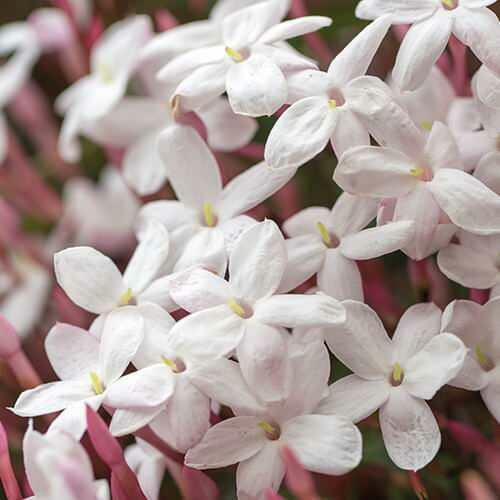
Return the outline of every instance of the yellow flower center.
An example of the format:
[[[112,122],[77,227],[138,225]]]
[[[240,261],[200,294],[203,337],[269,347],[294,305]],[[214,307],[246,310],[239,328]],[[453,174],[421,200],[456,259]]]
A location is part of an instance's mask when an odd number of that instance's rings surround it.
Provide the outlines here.
[[[128,288],[122,295],[120,298],[119,305],[121,306],[125,306],[130,304],[133,298],[133,292],[131,288]]]
[[[420,123],[420,127],[424,130],[427,131],[431,131],[431,130],[433,126],[433,122],[431,121],[423,121]]]
[[[98,67],[98,73],[103,83],[108,84],[112,83],[114,79],[114,76],[111,68],[108,64],[104,63],[100,63]]]
[[[180,373],[184,371],[185,371],[186,367],[184,363],[181,359],[175,359],[167,358],[163,356],[161,356],[162,362],[172,370],[172,372],[176,373]]]
[[[323,242],[327,247],[331,247],[332,245],[332,241],[331,236],[325,225],[321,222],[317,222],[316,225],[318,231],[321,237]]]
[[[93,371],[89,373],[89,375],[94,393],[97,395],[103,394],[104,390],[104,386],[100,378],[97,373]]]
[[[240,304],[233,298],[232,298],[228,301],[228,305],[233,312],[237,315],[243,318],[247,317],[246,316],[246,312],[244,307]]]
[[[204,222],[206,226],[210,227],[214,227],[217,223],[217,219],[213,211],[213,205],[210,203],[204,203],[203,206],[203,212]]]
[[[234,62],[239,63],[243,61],[244,59],[244,55],[240,52],[230,47],[225,47],[225,51],[226,53]]]
[[[281,434],[281,430],[279,426],[277,424],[271,423],[267,421],[262,421],[258,423],[259,427],[264,430],[266,437],[270,440],[275,440],[279,439]]]
[[[401,363],[396,362],[393,366],[393,369],[391,375],[391,384],[394,386],[399,386],[402,382],[404,378],[404,372],[400,364]]]
[[[478,362],[481,367],[484,371],[489,371],[493,369],[494,365],[490,358],[483,352],[479,344],[477,344],[474,349],[475,355]]]
[[[329,108],[334,109],[337,107],[337,101],[334,99],[330,99],[329,98],[328,103]]]

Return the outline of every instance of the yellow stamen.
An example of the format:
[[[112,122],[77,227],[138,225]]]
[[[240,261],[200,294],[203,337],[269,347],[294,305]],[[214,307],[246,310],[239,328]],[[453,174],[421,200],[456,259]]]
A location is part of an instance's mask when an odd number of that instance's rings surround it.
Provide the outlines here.
[[[398,362],[396,362],[393,367],[392,378],[395,382],[401,382],[402,380],[403,374],[403,370],[401,366]]]
[[[479,364],[484,368],[485,368],[489,367],[490,363],[489,359],[488,358],[484,353],[481,348],[479,344],[478,343],[475,347],[475,354]]]
[[[279,427],[270,423],[266,421],[262,421],[257,424],[260,428],[264,430],[265,433],[267,438],[271,440],[275,440],[279,439],[281,432]]]
[[[244,56],[238,51],[229,47],[225,47],[225,51],[228,56],[235,62],[238,63],[243,61],[244,60]]]
[[[104,63],[100,63],[98,67],[98,72],[100,76],[102,81],[107,84],[111,83],[114,79],[114,77],[111,69],[109,65]]]
[[[228,305],[233,312],[237,315],[241,317],[245,317],[245,309],[233,298],[232,298],[228,301]]]
[[[410,175],[414,177],[418,178],[422,177],[425,171],[424,170],[422,167],[415,167],[410,169]]]
[[[93,371],[89,373],[89,376],[91,381],[92,387],[96,395],[101,395],[104,391],[104,387],[102,382],[100,378],[97,373]]]
[[[176,373],[179,371],[176,363],[174,360],[161,356],[162,362],[167,366],[175,373]]]
[[[204,203],[203,206],[203,211],[204,219],[206,226],[210,227],[214,227],[216,223],[215,215],[214,215],[213,211],[213,207],[211,203]]]
[[[420,125],[421,128],[426,131],[431,131],[431,130],[433,126],[433,122],[431,121],[422,121]]]
[[[119,305],[122,306],[128,305],[131,301],[133,297],[133,292],[131,288],[128,288],[122,295],[119,302]]]
[[[456,0],[441,0],[443,5],[451,9],[452,9],[456,6],[455,1]]]
[[[317,221],[316,226],[326,247],[330,247],[332,242],[331,237],[326,227],[323,223]]]
[[[337,107],[337,101],[334,99],[330,99],[329,98],[328,103],[329,108],[333,109]]]

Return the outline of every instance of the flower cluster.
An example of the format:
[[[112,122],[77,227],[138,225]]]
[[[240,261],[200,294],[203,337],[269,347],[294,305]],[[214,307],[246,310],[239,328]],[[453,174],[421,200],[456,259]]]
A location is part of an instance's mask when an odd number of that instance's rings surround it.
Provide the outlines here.
[[[360,0],[355,15],[370,21],[335,57],[317,32],[333,23],[329,17],[302,15],[303,2],[284,0],[218,0],[207,20],[179,25],[167,10],[157,15],[158,34],[148,15],[131,15],[103,29],[100,13],[87,1],[68,0],[32,13],[29,20],[0,27],[0,54],[10,56],[0,69],[0,102],[10,119],[39,130],[31,136],[58,181],[65,181],[61,197],[37,175],[5,116],[0,114],[0,188],[8,194],[0,206],[5,228],[0,230],[0,241],[9,251],[0,260],[2,359],[7,360],[23,389],[9,410],[19,417],[40,417],[45,433],[35,431],[31,420],[23,442],[24,464],[32,497],[42,500],[157,498],[167,469],[188,499],[217,498],[217,487],[203,471],[235,465],[238,500],[274,498],[287,472],[328,474],[343,475],[358,467],[363,457],[362,435],[357,425],[378,411],[378,428],[391,461],[418,482],[415,472],[427,466],[439,452],[446,416],[434,413],[429,403],[445,385],[479,392],[490,414],[500,423],[500,353],[497,338],[500,321],[500,22],[489,7],[495,0]],[[333,183],[343,191],[330,206],[302,206],[291,192],[304,167],[330,144]],[[409,257],[409,277],[419,292],[417,303],[402,310],[383,278],[365,271],[374,259],[399,251]],[[56,99],[55,108],[63,119],[59,134],[29,75],[38,58],[55,53],[71,84]],[[22,351],[15,329],[26,340],[35,327],[44,331],[44,350],[57,380],[43,384]],[[89,141],[102,147],[109,163],[97,185],[77,173]],[[383,78],[367,74],[390,30],[402,39],[392,71]],[[56,222],[45,240],[27,238],[17,214],[34,210]],[[86,433],[111,472],[110,481],[96,479],[83,437]],[[21,497],[7,457],[0,473],[9,500]],[[471,300],[453,300],[446,279],[473,290]],[[231,161],[239,155],[258,162],[235,175]],[[131,435],[137,440],[123,454],[116,438]],[[469,79],[466,54],[479,60],[476,73]],[[288,42],[299,37],[307,39],[307,55]],[[270,116],[275,118],[262,146],[253,139],[266,131]],[[31,187],[18,192],[11,171]],[[50,298],[57,306],[57,315],[43,316]],[[314,57],[328,64],[323,72]]]

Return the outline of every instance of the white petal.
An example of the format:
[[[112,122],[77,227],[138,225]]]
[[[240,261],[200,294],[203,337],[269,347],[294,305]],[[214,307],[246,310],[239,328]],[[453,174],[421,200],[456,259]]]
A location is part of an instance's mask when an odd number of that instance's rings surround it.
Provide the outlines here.
[[[492,190],[498,194],[500,194],[500,152],[492,152],[492,153],[485,155],[478,164],[473,175],[479,180]]]
[[[484,371],[473,354],[469,351],[464,361],[462,368],[456,377],[455,377],[448,382],[448,385],[472,391],[481,390],[485,388],[489,380],[488,373]]]
[[[196,217],[197,211],[189,207],[178,201],[166,200],[160,200],[144,204],[141,209],[138,217],[140,226],[146,223],[148,219],[154,219],[162,222],[169,231],[176,229],[181,226],[192,224]]]
[[[352,233],[356,233],[367,226],[376,217],[378,205],[378,200],[375,200],[351,195],[348,193],[342,193],[337,199],[331,211],[328,223],[325,225],[340,238]]]
[[[228,419],[217,424],[208,430],[203,439],[199,444],[189,450],[185,457],[185,464],[191,467],[201,469],[225,467],[244,460],[253,456],[266,444],[265,432],[258,425],[259,421],[258,417],[248,417],[237,417]]]
[[[161,362],[161,357],[159,363],[132,373],[121,378],[108,387],[106,391],[105,403],[115,408],[134,410],[135,408],[144,409],[157,407],[166,401],[172,395],[175,385],[175,376],[167,366]]]
[[[494,286],[497,282],[499,271],[488,252],[470,248],[464,245],[450,244],[439,252],[437,261],[440,269],[448,278],[466,287],[481,289],[488,289]]]
[[[276,223],[270,220],[266,220],[245,231],[238,240],[232,252],[229,267],[230,284],[233,291],[238,297],[249,301],[253,301],[271,294],[275,292],[279,285],[286,267],[286,249],[283,237]]]
[[[367,128],[358,116],[349,109],[339,109],[339,120],[331,138],[331,144],[337,158],[341,157],[343,153],[352,148],[357,146],[370,145],[370,137]]]
[[[334,181],[343,189],[352,194],[375,197],[396,197],[404,195],[413,190],[417,182],[416,178],[411,175],[410,170],[415,167],[407,156],[393,149],[370,146],[359,146],[347,151],[340,159],[334,173]]]
[[[478,341],[482,341],[486,332],[477,330],[476,326],[482,323],[481,319],[483,307],[476,302],[465,300],[455,300],[448,305],[443,313],[441,331],[455,334],[469,347],[474,347]]]
[[[499,81],[499,77],[485,66],[483,64],[474,77],[473,83],[475,88],[475,93],[478,99],[487,106],[497,109],[500,107],[500,91],[498,81]]]
[[[271,45],[277,42],[286,40],[319,30],[324,27],[330,26],[332,22],[331,18],[320,16],[306,16],[285,21],[273,26],[264,33],[259,39],[259,43],[267,44]]]
[[[389,396],[390,388],[388,381],[384,380],[366,380],[356,375],[349,375],[338,380],[329,387],[328,395],[321,401],[316,413],[327,415],[334,415],[343,416],[355,423],[365,419],[377,410],[381,405],[385,403]]]
[[[299,167],[314,157],[323,150],[334,132],[339,113],[329,107],[327,97],[308,97],[295,103],[281,115],[271,131],[266,142],[265,157],[268,164],[273,168],[292,167]]]
[[[453,223],[466,230],[476,234],[491,234],[500,232],[500,196],[493,192],[472,176],[459,170],[451,169],[442,169],[437,172],[433,180],[429,183],[429,187],[441,208],[450,218]]]
[[[395,332],[392,339],[395,350],[396,356],[401,363],[415,355],[435,336],[440,332],[441,324],[441,310],[433,303],[422,303],[409,307],[401,317],[399,321]]]
[[[424,399],[431,399],[441,387],[457,375],[463,365],[466,353],[466,349],[462,341],[453,334],[443,333],[432,338],[423,348],[410,358],[403,365],[404,374],[403,385],[406,390],[411,394],[416,397]]]
[[[147,425],[158,415],[164,410],[164,405],[160,405],[154,407],[126,409],[116,409],[113,414],[109,429],[114,436],[123,436],[130,434]]]
[[[171,295],[175,302],[183,309],[192,313],[205,309],[227,303],[231,297],[230,287],[227,281],[213,273],[204,269],[198,268],[179,273],[179,275],[172,280],[171,288]]]
[[[316,69],[306,69],[301,71],[295,71],[288,75],[287,74],[288,94],[288,103],[292,104],[306,97],[321,96],[327,96],[330,82],[327,73]]]
[[[434,122],[434,123],[428,138],[424,153],[433,171],[436,172],[442,168],[448,168],[463,169],[462,163],[459,150],[457,144],[451,131],[447,126],[440,122]]]
[[[297,417],[287,422],[282,428],[282,438],[289,446],[306,469],[318,473],[339,475],[347,473],[360,463],[362,456],[362,440],[361,433],[351,422],[344,418],[335,416],[313,415]]]
[[[360,302],[348,300],[343,302],[347,315],[346,323],[341,327],[336,328],[334,332],[327,337],[326,341],[332,352],[357,375],[370,380],[375,380],[383,378],[390,372],[392,356],[392,345],[381,321],[375,312],[368,306]]]
[[[500,419],[500,407],[499,403],[500,385],[498,381],[498,373],[497,370],[494,374],[495,376],[491,378],[489,384],[481,391],[481,395],[488,409],[498,422]]]
[[[452,25],[452,18],[443,10],[439,10],[428,19],[417,23],[412,26],[406,34],[400,47],[393,71],[393,78],[402,90],[414,90],[422,84],[430,73],[432,67],[444,50],[448,42],[451,33]]]
[[[54,259],[55,272],[57,281],[73,302],[83,308],[95,313],[108,312],[118,305],[121,297],[126,290],[121,274],[111,259],[91,247],[72,247],[55,254]]]
[[[237,349],[239,364],[245,380],[259,399],[265,402],[285,400],[288,394],[288,366],[287,339],[288,333],[283,332],[276,328],[255,321],[248,324],[246,334]]]
[[[339,249],[329,249],[326,253],[322,268],[319,270],[317,278],[318,286],[322,291],[338,300],[356,300],[363,301],[363,289],[361,275],[357,265],[354,261],[344,257]]]
[[[83,376],[87,376],[92,371],[97,371],[99,356],[99,342],[94,336],[85,330],[68,324],[58,323],[49,331],[45,340],[45,349],[51,365],[58,377],[62,380],[81,378]]]
[[[223,233],[226,251],[229,258],[237,242],[242,234],[251,227],[258,223],[254,218],[246,215],[239,215],[218,224],[218,229]],[[225,268],[224,270],[221,272],[225,272]]]
[[[61,410],[74,403],[90,398],[95,395],[92,390],[90,379],[86,380],[72,380],[43,384],[33,389],[22,392],[15,404],[12,410],[17,416],[30,417],[52,413]]]
[[[226,89],[230,104],[235,113],[256,117],[265,115],[269,116],[276,112],[287,100],[287,86],[285,78],[280,68],[268,57],[258,54],[254,54],[242,62],[233,64],[226,77]]]
[[[147,134],[135,141],[128,147],[123,160],[123,174],[126,181],[138,194],[143,196],[155,193],[163,186],[167,179],[167,173],[158,153],[157,147],[158,135],[157,130]]]
[[[264,300],[258,302],[255,309],[255,317],[260,321],[271,325],[280,326],[291,328],[298,326],[308,326],[312,327],[321,326],[335,326],[341,324],[345,321],[345,312],[341,303],[337,300],[325,294],[308,294],[310,295],[293,294],[275,295]]]
[[[320,236],[317,229],[317,223],[320,222],[328,228],[330,216],[330,212],[326,207],[310,206],[293,215],[283,223],[283,230],[287,236],[294,237],[308,235],[314,235],[320,243]]]
[[[158,275],[169,254],[169,234],[164,225],[155,220],[150,220],[142,229],[139,235],[139,243],[127,266],[122,279],[135,295],[139,295]]]
[[[428,17],[437,9],[438,5],[435,0],[409,0],[405,1],[397,0],[363,0],[356,6],[356,16],[362,19],[374,19],[385,14],[390,14],[393,18],[393,23],[412,23]]]
[[[238,410],[239,414],[252,415],[264,411],[250,390],[243,377],[239,364],[233,361],[222,358],[217,360],[195,365],[189,372],[190,379],[197,387],[211,398],[221,404]]]
[[[274,442],[267,442],[260,451],[253,456],[241,462],[238,466],[236,474],[236,478],[238,498],[242,500],[251,500],[257,498],[261,498],[267,488],[277,492],[282,481],[285,472],[285,468],[280,455],[280,447]]]
[[[440,447],[441,437],[438,425],[432,412],[426,402],[409,395],[403,388],[392,390],[388,401],[380,410],[379,417],[382,434],[386,448],[391,459],[399,467],[406,470],[418,470],[426,466],[436,455]]]
[[[379,257],[400,249],[404,247],[414,236],[414,222],[410,221],[400,221],[386,224],[378,227],[366,229],[358,233],[349,235],[343,238],[339,247],[342,254],[349,259],[362,260]]]
[[[171,184],[179,200],[190,207],[201,210],[204,203],[214,203],[222,190],[222,183],[219,168],[213,155],[198,133],[189,127],[181,126],[173,126],[163,131],[159,136],[158,145],[160,155],[163,161]]]
[[[392,20],[390,16],[382,16],[370,24],[359,33],[332,61],[328,69],[329,76],[336,87],[341,87],[353,79],[365,74],[371,62],[390,26]]]
[[[224,188],[215,208],[217,213],[226,219],[242,214],[255,207],[269,198],[285,185],[294,175],[296,170],[292,168],[288,169],[272,169],[264,162],[260,162],[232,179]]]
[[[100,367],[99,374],[102,378],[105,385],[110,384],[116,380],[123,374],[136,353],[144,337],[144,321],[141,315],[138,307],[132,306],[119,308],[107,315],[102,332],[99,363]]]

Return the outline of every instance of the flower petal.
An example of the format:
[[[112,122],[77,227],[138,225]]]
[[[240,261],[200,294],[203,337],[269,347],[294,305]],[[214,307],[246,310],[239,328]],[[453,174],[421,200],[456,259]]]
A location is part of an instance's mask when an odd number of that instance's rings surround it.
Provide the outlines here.
[[[493,374],[488,384],[485,388],[481,390],[481,394],[482,398],[491,414],[494,416],[497,421],[500,421],[500,405],[499,403],[500,385],[498,382],[498,372]]]
[[[113,436],[123,436],[130,434],[147,425],[158,415],[164,410],[164,404],[154,407],[126,409],[116,409],[113,414],[109,429]]]
[[[328,17],[320,16],[305,16],[298,18],[284,21],[269,28],[259,39],[259,43],[267,44],[271,45],[277,42],[283,41],[316,31],[324,27],[328,27],[332,24],[332,20]]]
[[[496,193],[500,195],[500,152],[492,152],[482,157],[475,170],[473,176],[479,180]]]
[[[339,112],[339,116],[338,123],[333,132],[331,139],[331,144],[337,158],[341,157],[343,153],[352,148],[357,146],[370,145],[370,136],[367,128],[359,117],[349,109],[341,109]]]
[[[54,259],[55,272],[57,281],[73,302],[83,308],[97,314],[107,312],[117,306],[126,288],[119,270],[109,258],[91,247],[71,247],[55,254]]]
[[[331,211],[328,222],[326,226],[340,238],[352,233],[356,233],[367,226],[376,217],[378,205],[378,200],[354,196],[348,193],[342,193],[337,199]]]
[[[411,23],[419,21],[428,17],[438,8],[437,2],[433,0],[408,0],[404,1],[398,0],[363,0],[356,6],[356,16],[361,19],[373,19],[386,14],[390,14],[393,18],[393,23]]]
[[[320,222],[328,228],[329,224],[330,212],[326,207],[314,206],[310,206],[294,214],[283,223],[283,230],[288,237],[295,237],[307,235],[314,235],[320,243],[320,236],[317,227],[317,223]]]
[[[425,147],[424,154],[430,164],[433,171],[436,172],[442,168],[446,168],[463,169],[463,166],[458,147],[454,137],[451,131],[447,126],[440,122],[434,122]]]

